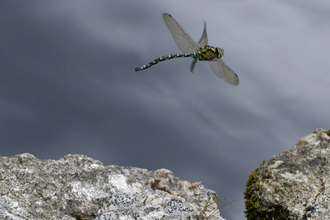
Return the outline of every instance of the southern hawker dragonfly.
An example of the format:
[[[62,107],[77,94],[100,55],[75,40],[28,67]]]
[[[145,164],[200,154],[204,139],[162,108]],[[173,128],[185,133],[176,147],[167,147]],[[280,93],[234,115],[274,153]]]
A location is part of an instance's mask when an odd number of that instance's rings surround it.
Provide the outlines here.
[[[168,29],[172,35],[178,47],[182,53],[172,54],[165,56],[160,57],[156,59],[149,63],[135,69],[135,71],[140,71],[148,68],[158,63],[163,61],[168,60],[175,58],[186,57],[190,57],[194,59],[192,62],[190,69],[192,73],[197,60],[204,61],[208,61],[209,64],[214,73],[220,78],[225,80],[228,83],[234,85],[239,85],[239,80],[237,76],[234,71],[229,68],[222,60],[221,58],[224,54],[224,50],[222,48],[209,46],[208,43],[208,39],[206,29],[206,24],[204,21],[204,28],[203,33],[201,38],[198,42],[198,44],[187,34],[177,22],[170,14],[164,13],[163,16],[164,21]]]

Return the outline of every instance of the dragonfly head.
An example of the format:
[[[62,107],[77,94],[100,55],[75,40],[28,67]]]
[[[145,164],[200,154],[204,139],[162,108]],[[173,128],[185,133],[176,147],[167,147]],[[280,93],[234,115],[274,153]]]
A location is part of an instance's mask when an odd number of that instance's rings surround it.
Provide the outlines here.
[[[224,50],[221,48],[217,47],[215,48],[217,53],[217,57],[220,58],[224,55]]]

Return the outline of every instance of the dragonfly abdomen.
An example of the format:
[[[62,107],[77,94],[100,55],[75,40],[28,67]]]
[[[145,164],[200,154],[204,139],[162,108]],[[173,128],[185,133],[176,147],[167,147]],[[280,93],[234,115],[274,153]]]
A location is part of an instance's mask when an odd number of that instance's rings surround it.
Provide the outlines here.
[[[176,54],[172,54],[165,56],[160,57],[156,59],[149,63],[137,68],[135,68],[135,71],[140,71],[148,68],[152,66],[157,64],[157,63],[161,62],[175,58],[186,58],[184,57],[198,58],[198,54],[196,53],[178,53]]]

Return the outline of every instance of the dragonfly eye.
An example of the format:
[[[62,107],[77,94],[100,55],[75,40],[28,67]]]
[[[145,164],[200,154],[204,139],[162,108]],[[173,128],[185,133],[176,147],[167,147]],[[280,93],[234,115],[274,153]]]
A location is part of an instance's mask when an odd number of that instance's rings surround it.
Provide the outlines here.
[[[216,48],[218,55],[218,57],[221,58],[224,54],[224,50],[221,48],[216,47],[218,48]]]

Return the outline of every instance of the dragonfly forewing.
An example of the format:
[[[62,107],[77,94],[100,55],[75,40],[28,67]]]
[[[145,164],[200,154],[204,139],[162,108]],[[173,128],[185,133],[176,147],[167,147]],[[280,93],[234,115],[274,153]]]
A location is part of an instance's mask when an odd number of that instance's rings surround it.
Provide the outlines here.
[[[191,38],[182,28],[177,22],[170,14],[164,13],[163,16],[164,21],[168,29],[172,35],[178,47],[182,53],[191,53],[196,51],[200,48],[199,47],[196,42],[191,39]]]

